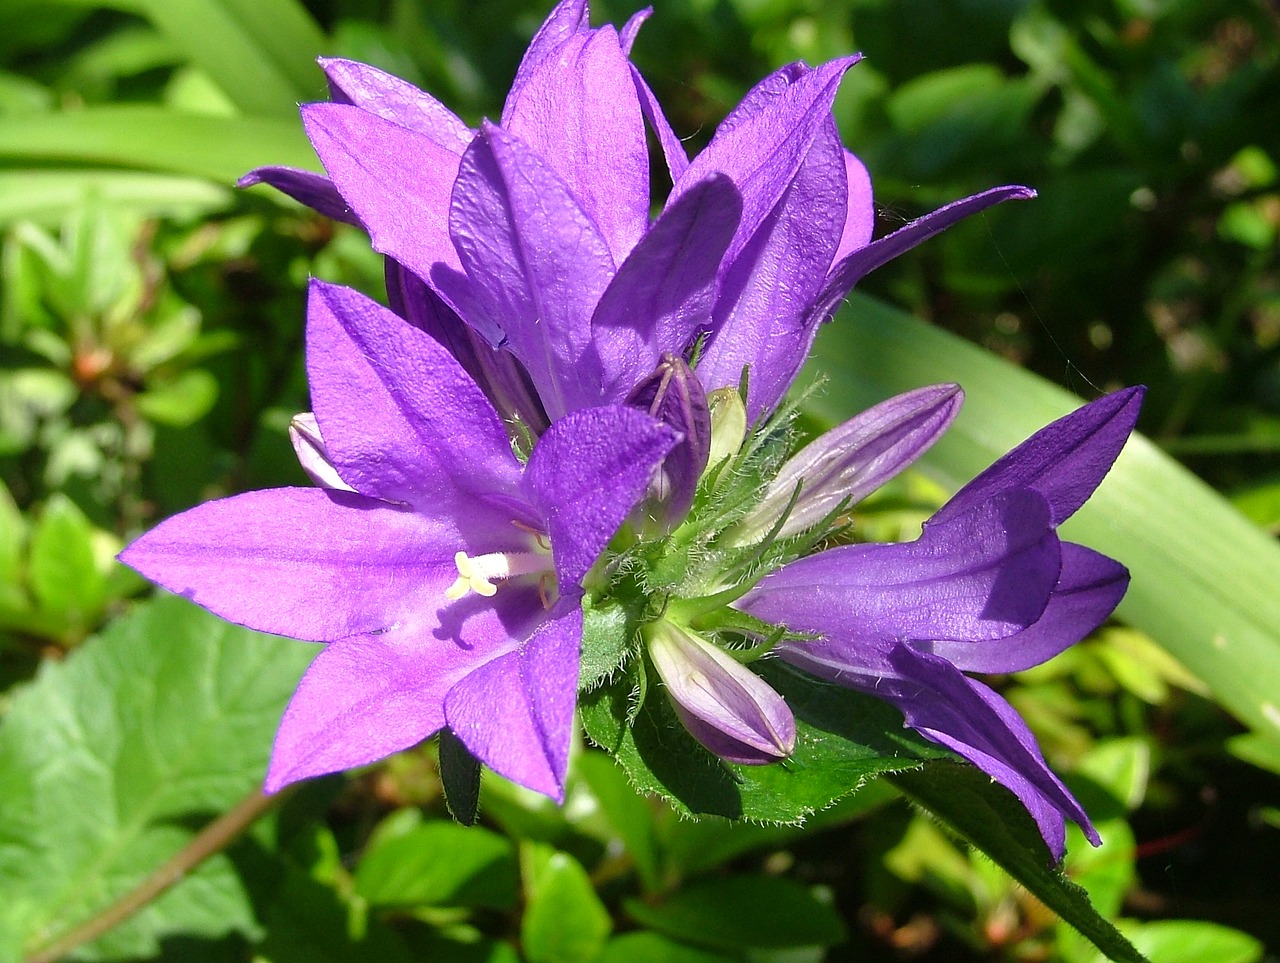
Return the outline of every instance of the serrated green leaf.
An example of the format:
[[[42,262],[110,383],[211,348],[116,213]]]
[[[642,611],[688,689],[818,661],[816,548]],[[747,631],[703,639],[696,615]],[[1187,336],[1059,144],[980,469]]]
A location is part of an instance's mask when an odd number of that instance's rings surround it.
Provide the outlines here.
[[[0,919],[32,950],[44,946],[117,900],[190,840],[192,829],[240,800],[261,783],[275,726],[314,648],[230,625],[180,599],[166,596],[140,606],[61,662],[46,664],[34,682],[16,692],[0,732]],[[85,960],[152,956],[165,935],[221,936],[234,931],[251,933],[256,926],[243,889],[226,858],[216,856],[133,918],[79,953]]]
[[[275,164],[317,169],[319,165],[298,121],[262,117],[230,118],[190,115],[155,106],[99,106],[82,110],[7,118],[0,128],[0,159],[16,163],[101,165],[191,175],[231,184],[253,167]]]
[[[589,963],[601,953],[613,924],[607,910],[601,902],[587,873],[573,857],[540,845],[526,843],[522,848],[526,886],[526,908],[521,923],[521,937],[525,955],[531,963]]]
[[[919,766],[923,759],[948,756],[946,752],[903,728],[901,714],[880,700],[810,678],[774,661],[755,663],[761,674],[785,699],[796,717],[797,735],[794,756],[781,763],[763,766],[743,766],[724,762],[697,743],[683,728],[661,689],[652,689],[632,728],[624,725],[632,684],[626,677],[581,699],[581,716],[589,738],[616,756],[639,791],[662,794],[685,814],[708,814],[731,818],[793,823],[851,793],[875,775]]]
[[[515,848],[510,840],[479,827],[465,827],[441,819],[424,823],[416,810],[404,810],[383,821],[368,845],[355,874],[355,891],[371,904],[389,906],[481,906],[507,910],[514,906],[520,893]]]
[[[950,828],[989,857],[1006,872],[1117,963],[1143,963],[1143,957],[1093,908],[1084,890],[1067,879],[1060,870],[1052,866],[1052,859],[1030,815],[1012,794],[973,766],[947,761],[933,761],[920,770],[897,773],[887,777],[902,792],[946,823]]]
[[[1209,686],[1216,700],[1250,726],[1280,737],[1280,638],[1275,629],[1280,623],[1280,548],[1214,492],[1145,439],[1136,435],[1089,503],[1062,527],[1063,535],[1116,558],[1129,567],[1133,580],[1117,614],[1149,635]],[[990,353],[866,297],[857,295],[818,341],[809,369],[830,376],[829,390],[813,402],[814,411],[833,421],[843,420],[889,396],[930,382],[957,381],[968,395],[963,410],[945,436],[923,457],[922,464],[955,489],[1045,424],[1079,406],[1077,398]]]
[[[647,927],[681,941],[717,949],[736,950],[836,945],[847,937],[839,915],[828,901],[819,898],[813,890],[786,878],[742,875],[707,881],[680,890],[660,904],[653,905],[632,899],[624,904],[629,915]]]

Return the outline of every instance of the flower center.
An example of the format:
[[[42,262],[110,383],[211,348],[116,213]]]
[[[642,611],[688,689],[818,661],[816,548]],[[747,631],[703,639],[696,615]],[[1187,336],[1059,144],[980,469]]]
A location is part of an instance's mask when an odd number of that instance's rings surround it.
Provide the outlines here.
[[[444,593],[449,600],[458,600],[471,591],[485,597],[493,597],[498,590],[494,582],[522,575],[547,571],[549,558],[546,552],[527,552],[493,553],[472,557],[461,550],[454,555],[459,577]]]

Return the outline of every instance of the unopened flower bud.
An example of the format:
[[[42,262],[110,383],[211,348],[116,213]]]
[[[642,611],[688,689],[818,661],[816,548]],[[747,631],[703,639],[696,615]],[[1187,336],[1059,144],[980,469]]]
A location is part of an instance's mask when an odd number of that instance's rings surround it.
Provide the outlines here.
[[[712,468],[739,452],[746,437],[747,421],[746,409],[739,392],[734,388],[719,388],[707,394],[711,423],[710,452],[707,465]]]
[[[666,354],[657,369],[634,389],[627,402],[681,432],[684,438],[666,457],[655,484],[657,501],[665,506],[665,520],[674,524],[683,519],[693,502],[699,480],[708,463],[711,441],[711,421],[706,394],[696,375],[684,360],[671,354]]]
[[[650,626],[647,649],[683,725],[703,746],[727,761],[744,764],[768,764],[788,757],[793,753],[796,733],[794,717],[783,699],[762,678],[715,646],[688,631],[663,619]]]
[[[296,415],[291,419],[289,430],[290,439],[301,466],[308,476],[320,487],[350,492],[354,490],[341,479],[327,452],[315,415],[309,412]]]

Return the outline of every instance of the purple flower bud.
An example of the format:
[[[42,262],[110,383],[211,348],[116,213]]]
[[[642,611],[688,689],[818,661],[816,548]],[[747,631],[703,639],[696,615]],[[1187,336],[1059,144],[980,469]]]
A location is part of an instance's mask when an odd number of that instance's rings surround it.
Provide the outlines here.
[[[683,359],[667,353],[655,371],[635,388],[626,403],[645,411],[652,417],[681,432],[683,439],[667,456],[654,484],[657,499],[665,508],[666,522],[674,524],[682,520],[692,504],[699,479],[707,466],[711,444],[711,420],[706,394],[696,375]]]
[[[647,648],[683,726],[705,747],[728,762],[752,765],[772,763],[791,756],[795,742],[795,721],[784,700],[763,679],[712,644],[663,619],[651,627]]]

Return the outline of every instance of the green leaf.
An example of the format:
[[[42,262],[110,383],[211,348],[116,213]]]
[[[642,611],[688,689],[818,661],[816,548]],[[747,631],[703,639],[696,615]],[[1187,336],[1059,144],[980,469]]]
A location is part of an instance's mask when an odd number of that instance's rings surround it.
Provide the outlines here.
[[[29,950],[38,949],[119,899],[191,839],[192,829],[235,803],[260,785],[275,728],[283,708],[315,648],[230,625],[176,597],[165,596],[139,607],[60,663],[46,663],[34,683],[17,690],[0,731],[0,893],[0,925],[17,933]],[[79,953],[89,959],[151,956],[166,935],[221,936],[234,931],[250,934],[256,927],[242,886],[226,857],[212,858],[143,911]]]
[[[764,766],[744,766],[724,762],[697,743],[682,727],[662,690],[652,688],[632,727],[625,724],[632,684],[627,676],[584,697],[579,706],[588,737],[617,757],[637,790],[662,794],[682,813],[793,823],[855,791],[875,775],[916,767],[926,758],[946,757],[948,753],[903,728],[901,714],[879,699],[820,682],[774,662],[758,662],[755,667],[786,700],[796,717],[797,737],[794,755],[783,763]]]
[[[1214,492],[1145,439],[1136,435],[1090,502],[1063,526],[1063,535],[1121,560],[1132,572],[1132,582],[1118,615],[1149,635],[1210,686],[1215,698],[1249,726],[1280,737],[1280,639],[1274,629],[1280,622],[1280,548]],[[1081,404],[1077,398],[975,346],[870,299],[857,295],[817,343],[810,370],[830,375],[829,389],[813,403],[818,413],[837,422],[887,397],[930,382],[957,381],[967,390],[964,409],[944,438],[925,456],[922,464],[952,487],[958,487],[1039,428]]]
[[[654,963],[658,961],[665,963],[733,963],[738,958],[684,945],[653,932],[643,931],[629,933],[616,937],[609,942],[599,959],[599,963]]]
[[[611,929],[611,918],[596,894],[593,884],[583,867],[569,855],[538,844],[526,843],[522,848],[527,904],[521,925],[521,936],[525,954],[530,963],[589,963],[600,954]]]
[[[1186,920],[1167,920],[1140,924],[1130,923],[1124,926],[1125,932],[1153,963],[1255,963],[1263,958],[1264,948],[1258,940],[1245,933],[1212,923]]]
[[[626,912],[643,925],[678,940],[717,949],[735,950],[835,945],[846,940],[846,932],[837,911],[811,889],[784,877],[739,875],[703,882],[681,889],[658,906],[632,899],[625,902]]]
[[[53,226],[62,223],[71,209],[83,203],[86,194],[95,193],[111,205],[127,209],[141,216],[187,219],[228,207],[234,196],[226,189],[194,178],[126,171],[79,170],[28,170],[0,171],[0,227],[26,220]]]
[[[632,789],[622,769],[604,753],[589,751],[578,756],[574,763],[575,771],[584,778],[611,828],[622,841],[634,861],[643,886],[649,892],[661,887],[661,863],[655,833],[653,804],[642,795]]]
[[[973,766],[949,761],[930,762],[923,770],[898,773],[888,777],[902,792],[946,823],[950,828],[989,857],[1007,873],[1114,960],[1140,963],[1144,959],[1092,906],[1084,890],[1067,879],[1060,870],[1052,866],[1052,858],[1028,812],[1013,795]]]
[[[253,118],[231,118],[191,115],[152,106],[106,106],[74,111],[7,118],[0,128],[0,160],[14,163],[102,165],[197,176],[231,184],[252,167],[275,164],[318,169],[318,163],[297,119]]]
[[[355,891],[373,905],[400,906],[480,906],[506,910],[515,906],[520,890],[514,845],[510,840],[479,827],[464,827],[446,820],[423,822],[417,810],[402,810],[385,819],[373,836],[355,873]]]
[[[323,76],[313,60],[327,46],[324,36],[301,4],[291,0],[134,0],[130,5],[185,51],[190,60],[205,71],[246,114],[295,118],[298,101],[320,99],[324,92]]]
[[[167,381],[162,381],[136,396],[135,403],[140,413],[148,420],[173,427],[187,427],[207,414],[216,401],[219,388],[218,382],[211,373],[202,369],[187,370]]]
[[[85,626],[96,620],[106,600],[105,572],[100,569],[94,551],[94,527],[75,504],[61,494],[55,493],[47,501],[32,533],[29,564],[29,579],[32,592],[41,608],[60,615],[69,627]]]

